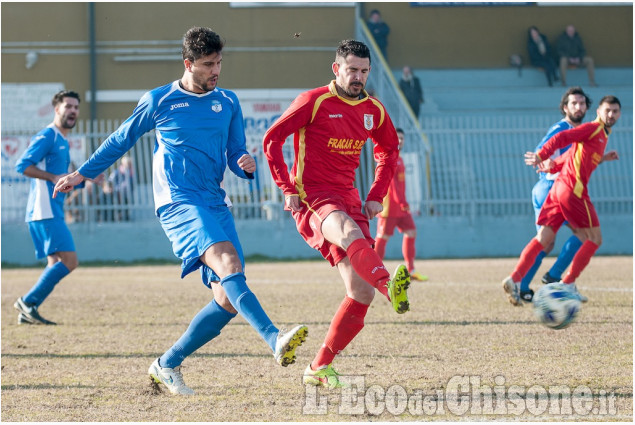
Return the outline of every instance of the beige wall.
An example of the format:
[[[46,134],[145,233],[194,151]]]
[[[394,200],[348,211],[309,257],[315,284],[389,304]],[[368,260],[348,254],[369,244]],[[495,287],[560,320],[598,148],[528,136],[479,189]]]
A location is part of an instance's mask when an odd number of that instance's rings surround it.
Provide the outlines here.
[[[491,7],[411,7],[409,3],[397,2],[393,3],[364,3],[364,17],[373,9],[379,9],[383,19],[391,28],[388,50],[391,66],[396,69],[408,64],[416,68],[470,68],[507,67],[510,54],[520,53],[528,64],[526,49],[527,29],[534,24],[547,36],[554,49],[557,38],[568,24],[574,24],[582,37],[588,54],[595,59],[596,67],[616,67],[633,66],[633,10],[632,3],[621,6],[513,6]]]
[[[115,53],[99,54],[97,62],[97,89],[102,90],[147,90],[167,83],[181,76],[183,68],[175,41],[179,41],[187,28],[197,25],[212,27],[227,40],[220,86],[228,88],[308,88],[328,83],[332,76],[330,66],[338,40],[354,36],[354,7],[299,7],[231,8],[228,3],[99,3],[95,5],[97,41],[162,40],[167,42],[157,47],[170,48],[176,59],[171,61],[133,62],[115,62]],[[596,59],[596,66],[632,66],[633,37],[632,6],[538,7],[412,7],[407,3],[363,3],[364,10],[378,8],[391,28],[388,53],[391,67],[399,68],[405,64],[418,68],[464,68],[507,67],[509,54],[517,53],[525,54],[526,28],[534,23],[553,41],[567,23],[574,22],[583,36],[588,52]],[[8,54],[7,42],[38,42],[36,50],[57,48],[41,42],[88,42],[88,3],[2,3],[2,82],[61,82],[83,94],[90,89],[90,62],[88,54],[40,54],[37,64],[31,69],[25,69],[25,53]],[[100,118],[126,118],[136,102],[124,103],[100,103],[97,110]],[[328,51],[276,52],[237,52],[230,49],[238,47],[326,47]],[[147,45],[132,45],[131,48],[148,49]],[[89,117],[88,107],[84,106],[83,117]]]

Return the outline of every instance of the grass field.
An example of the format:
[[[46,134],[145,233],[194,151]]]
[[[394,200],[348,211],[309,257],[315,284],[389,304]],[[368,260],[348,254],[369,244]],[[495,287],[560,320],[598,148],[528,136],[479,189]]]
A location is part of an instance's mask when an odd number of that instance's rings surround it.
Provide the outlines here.
[[[379,421],[550,420],[633,421],[633,257],[596,257],[578,281],[579,290],[590,298],[573,325],[557,332],[537,323],[530,305],[515,309],[508,302],[499,284],[516,262],[512,259],[454,260],[419,260],[418,268],[430,276],[430,282],[414,283],[410,295],[412,310],[403,316],[395,314],[381,295],[376,297],[367,315],[365,328],[334,363],[337,370],[359,386],[345,393],[304,387],[300,376],[322,343],[330,321],[344,294],[338,273],[324,262],[254,263],[247,265],[248,282],[276,325],[289,327],[301,322],[309,326],[309,338],[298,352],[298,362],[286,368],[278,366],[264,343],[242,318],[235,318],[216,339],[183,362],[184,381],[196,391],[196,396],[179,397],[153,390],[147,372],[148,366],[180,336],[195,313],[211,299],[211,292],[201,284],[198,273],[179,280],[179,266],[81,267],[64,280],[40,309],[43,316],[61,324],[55,327],[18,325],[12,303],[32,286],[41,269],[2,269],[1,421]],[[554,404],[551,394],[561,390],[571,392],[571,403]],[[494,412],[486,410],[494,394]],[[390,270],[398,263],[387,261]]]

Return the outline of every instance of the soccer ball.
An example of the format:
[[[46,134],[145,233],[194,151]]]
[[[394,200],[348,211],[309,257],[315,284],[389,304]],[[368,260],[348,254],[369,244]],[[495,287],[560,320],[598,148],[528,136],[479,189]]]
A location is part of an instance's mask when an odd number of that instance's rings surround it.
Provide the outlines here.
[[[539,289],[533,298],[533,303],[534,313],[541,322],[548,327],[555,329],[562,329],[568,326],[575,318],[581,306],[581,303],[578,296],[567,288],[565,284],[559,282],[545,285]]]

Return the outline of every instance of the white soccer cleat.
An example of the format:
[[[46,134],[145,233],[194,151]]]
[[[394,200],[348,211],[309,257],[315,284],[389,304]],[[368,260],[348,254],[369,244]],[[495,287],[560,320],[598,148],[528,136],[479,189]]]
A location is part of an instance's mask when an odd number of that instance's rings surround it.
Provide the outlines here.
[[[295,362],[296,359],[295,350],[305,341],[308,334],[308,328],[304,325],[298,325],[291,330],[291,331],[284,333],[280,330],[276,344],[274,355],[274,357],[281,366],[285,367]]]
[[[584,303],[588,302],[588,297],[585,296],[580,293],[579,292],[575,283],[570,283],[568,284],[561,281],[559,283],[563,284],[568,289],[573,293],[579,298],[580,302]]]
[[[509,276],[502,281],[503,289],[507,293],[508,299],[511,304],[515,306],[523,306],[520,295],[520,283],[516,282]]]
[[[179,366],[172,369],[160,367],[158,357],[152,364],[149,369],[148,372],[155,382],[164,384],[172,394],[189,395],[196,394],[193,390],[184,384],[183,377]]]

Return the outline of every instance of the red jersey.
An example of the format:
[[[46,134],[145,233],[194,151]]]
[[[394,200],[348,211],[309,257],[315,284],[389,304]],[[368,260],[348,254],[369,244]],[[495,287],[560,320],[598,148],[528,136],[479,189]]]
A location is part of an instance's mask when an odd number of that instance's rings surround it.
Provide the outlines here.
[[[572,144],[566,155],[557,181],[569,187],[578,198],[588,198],[587,185],[591,175],[603,157],[611,130],[610,131],[599,118],[592,122],[584,124],[578,127],[560,132],[551,138],[537,153],[540,158],[549,158],[556,149]]]
[[[396,162],[396,167],[394,176],[389,187],[388,192],[383,201],[383,209],[379,216],[382,217],[399,217],[409,215],[409,206],[406,199],[405,188],[405,167],[403,159],[399,156]]]
[[[299,194],[303,200],[309,190],[347,192],[354,188],[355,171],[359,165],[360,152],[369,137],[374,143],[374,156],[377,163],[374,181],[365,200],[381,202],[385,195],[394,173],[395,163],[398,156],[398,139],[394,126],[383,105],[365,92],[361,100],[348,100],[338,95],[334,80],[329,85],[301,93],[290,106],[265,134],[263,146],[274,180],[286,195]],[[290,175],[284,160],[282,146],[290,134],[294,135],[295,160]]]

